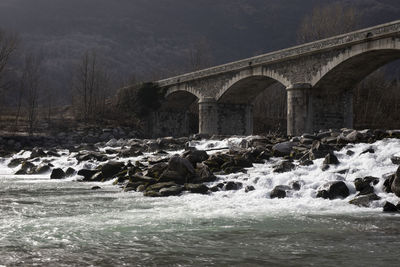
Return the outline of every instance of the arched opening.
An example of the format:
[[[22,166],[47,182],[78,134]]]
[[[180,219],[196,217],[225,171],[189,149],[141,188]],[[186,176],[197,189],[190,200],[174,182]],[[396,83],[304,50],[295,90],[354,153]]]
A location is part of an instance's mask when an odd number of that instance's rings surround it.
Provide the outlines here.
[[[364,52],[337,63],[334,67],[325,74],[315,85],[316,90],[313,96],[314,124],[314,129],[322,129],[348,127],[359,129],[374,128],[400,128],[400,112],[398,103],[400,102],[399,72],[400,68],[400,50],[394,49],[383,49]]]
[[[280,82],[272,78],[264,76],[251,76],[242,79],[228,86],[217,101],[221,107],[222,112],[225,116],[226,124],[230,124],[224,128],[234,127],[240,130],[240,123],[244,120],[249,120],[252,128],[251,134],[262,134],[272,132],[285,134],[287,126],[287,96],[286,87]],[[248,114],[249,118],[242,118],[243,114]],[[248,109],[252,111],[249,113]]]
[[[198,109],[198,98],[192,93],[185,91],[173,91],[175,92],[168,93],[159,110],[156,112],[154,120],[155,120],[153,132],[155,136],[162,137],[167,136],[180,137],[198,133],[199,118]]]

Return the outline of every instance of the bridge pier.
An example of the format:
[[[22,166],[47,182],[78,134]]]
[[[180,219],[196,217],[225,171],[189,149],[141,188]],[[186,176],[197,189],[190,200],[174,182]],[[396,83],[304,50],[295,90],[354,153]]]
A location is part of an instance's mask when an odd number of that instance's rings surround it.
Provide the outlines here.
[[[218,129],[218,105],[215,99],[213,98],[205,98],[199,100],[199,133],[202,134],[206,134],[210,135],[219,134]]]
[[[224,135],[244,135],[248,136],[253,134],[253,105],[249,104],[218,103],[218,110],[219,116],[218,118],[219,134]]]
[[[199,134],[220,135],[253,135],[253,106],[246,104],[218,103],[214,98],[204,98],[199,101]]]
[[[339,129],[344,127],[349,128],[353,128],[353,90],[346,90],[336,91],[322,90],[322,88],[317,88],[313,90],[314,92],[313,102],[314,118],[314,123],[313,128],[316,130]]]
[[[312,86],[309,84],[295,84],[288,88],[287,89],[287,106],[288,104],[287,113],[287,134],[291,136],[300,135],[300,134],[313,131],[313,116],[312,93]]]

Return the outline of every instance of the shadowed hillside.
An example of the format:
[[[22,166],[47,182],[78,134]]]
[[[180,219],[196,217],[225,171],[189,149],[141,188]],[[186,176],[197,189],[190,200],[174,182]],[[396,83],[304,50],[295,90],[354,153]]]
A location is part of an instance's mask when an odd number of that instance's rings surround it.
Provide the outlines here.
[[[0,25],[6,29],[11,29],[20,34],[24,48],[39,50],[44,56],[50,86],[56,88],[63,96],[70,86],[71,68],[86,50],[95,48],[104,59],[105,64],[112,70],[114,80],[121,82],[134,73],[144,79],[152,79],[184,72],[190,70],[189,59],[190,50],[200,42],[206,43],[209,60],[208,65],[218,64],[295,45],[297,28],[304,15],[311,12],[312,6],[333,1],[300,0],[206,0],[198,1],[176,0],[120,0],[116,1],[104,0],[2,0],[0,4]],[[357,0],[344,2],[351,5],[356,5],[363,18],[362,27],[390,21],[400,18],[400,2],[388,0]]]

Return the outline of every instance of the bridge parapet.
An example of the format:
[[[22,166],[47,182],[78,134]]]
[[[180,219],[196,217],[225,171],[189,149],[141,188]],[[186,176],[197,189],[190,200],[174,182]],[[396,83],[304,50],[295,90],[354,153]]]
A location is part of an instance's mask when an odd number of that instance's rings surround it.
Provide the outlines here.
[[[263,65],[271,64],[296,58],[323,52],[329,50],[338,49],[360,43],[367,41],[365,40],[371,41],[386,37],[400,37],[400,20],[360,30],[329,38],[301,45],[261,55],[245,59],[222,65],[201,70],[158,81],[157,83],[162,87],[166,87],[212,76],[218,75],[229,72],[238,71],[251,67]]]

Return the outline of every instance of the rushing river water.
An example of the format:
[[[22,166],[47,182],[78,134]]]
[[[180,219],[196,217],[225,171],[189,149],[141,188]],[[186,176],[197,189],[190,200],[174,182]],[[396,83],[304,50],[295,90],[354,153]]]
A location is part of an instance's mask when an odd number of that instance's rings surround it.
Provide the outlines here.
[[[160,198],[146,198],[140,193],[122,193],[121,189],[111,184],[95,184],[79,183],[71,180],[59,181],[50,180],[48,176],[15,176],[4,166],[8,163],[3,161],[0,173],[0,266],[189,266],[344,266],[398,266],[398,250],[400,246],[400,215],[382,214],[382,204],[386,199],[396,204],[398,200],[393,194],[386,195],[379,190],[382,182],[376,186],[376,192],[384,198],[371,208],[360,208],[347,203],[356,194],[352,182],[357,177],[372,175],[380,177],[397,169],[390,161],[390,156],[400,151],[400,140],[385,140],[372,144],[377,153],[360,155],[369,145],[357,145],[351,149],[357,154],[351,157],[346,155],[346,149],[336,154],[342,163],[337,169],[353,168],[344,178],[352,194],[348,199],[330,201],[315,198],[315,190],[324,182],[338,178],[333,170],[323,173],[320,167],[321,161],[317,160],[314,166],[302,167],[285,174],[271,174],[272,162],[256,165],[245,174],[236,174],[220,177],[227,180],[238,180],[246,184],[254,186],[257,190],[247,193],[242,190],[231,192],[219,192],[206,195],[187,194],[179,197]],[[302,189],[285,199],[269,199],[269,193],[274,186],[296,180],[304,181]],[[96,191],[89,190],[94,185],[100,185],[103,189]],[[209,143],[196,144],[201,148]]]

